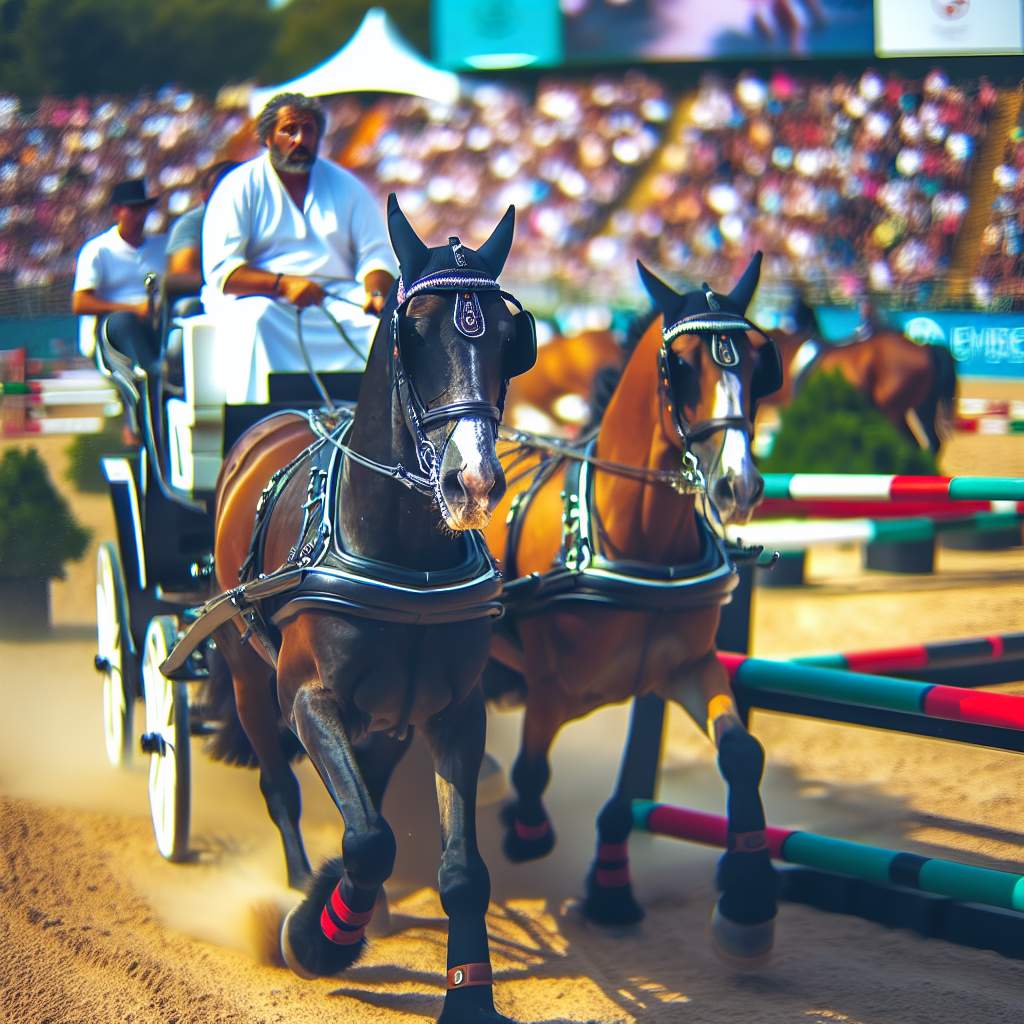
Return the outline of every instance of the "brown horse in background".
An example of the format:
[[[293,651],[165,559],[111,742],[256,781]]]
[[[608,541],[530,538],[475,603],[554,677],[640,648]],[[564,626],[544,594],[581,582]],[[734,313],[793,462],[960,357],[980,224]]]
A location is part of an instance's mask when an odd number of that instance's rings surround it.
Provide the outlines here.
[[[595,377],[604,367],[620,367],[625,356],[612,330],[584,330],[576,335],[555,337],[539,347],[537,363],[530,373],[519,378],[510,385],[504,421],[515,428],[572,437],[589,418],[588,396]]]
[[[892,422],[897,429],[936,454],[952,429],[957,386],[955,361],[947,348],[941,345],[917,344],[895,329],[875,328],[867,338],[836,344],[824,341],[815,314],[809,306],[802,303],[798,306],[795,331],[791,332],[776,330],[768,332],[778,347],[783,367],[783,385],[775,395],[765,400],[764,404],[783,407],[789,404],[800,385],[809,375],[821,372],[838,372]]]
[[[718,872],[722,894],[711,920],[717,950],[742,965],[761,961],[772,947],[776,899],[775,877],[764,838],[765,819],[759,792],[765,753],[741,722],[726,670],[716,656],[715,639],[722,604],[735,582],[735,570],[697,510],[698,493],[706,494],[724,521],[746,521],[760,499],[764,483],[751,458],[751,421],[756,400],[778,387],[779,367],[773,344],[743,315],[759,277],[760,253],[728,296],[700,289],[681,296],[641,266],[641,275],[658,311],[638,341],[602,416],[594,447],[541,466],[541,455],[529,455],[530,439],[501,453],[510,489],[485,534],[506,575],[506,617],[492,647],[497,679],[526,703],[521,748],[511,773],[516,799],[506,808],[504,849],[511,860],[524,861],[543,856],[554,847],[554,832],[541,798],[550,778],[548,752],[562,726],[603,706],[654,693],[681,706],[714,743],[727,786],[730,845]],[[629,883],[627,841],[632,825],[629,795],[619,788],[598,816],[598,852],[588,877],[585,913],[599,923],[624,925],[644,916]],[[579,458],[588,458],[589,489],[569,476]],[[585,515],[593,525],[583,546],[571,526]],[[704,476],[696,485],[686,471],[694,456]],[[531,460],[539,471],[535,478],[524,473]],[[624,576],[637,584],[615,591]],[[515,502],[511,523],[501,513]],[[520,587],[522,603],[511,596]]]

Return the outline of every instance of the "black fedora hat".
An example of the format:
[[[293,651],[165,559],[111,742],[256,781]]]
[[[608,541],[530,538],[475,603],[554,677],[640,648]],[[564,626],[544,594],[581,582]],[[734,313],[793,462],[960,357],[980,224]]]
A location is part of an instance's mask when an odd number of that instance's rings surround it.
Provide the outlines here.
[[[159,197],[146,194],[146,186],[143,178],[122,181],[115,184],[111,190],[110,199],[110,205],[151,205],[157,202]]]

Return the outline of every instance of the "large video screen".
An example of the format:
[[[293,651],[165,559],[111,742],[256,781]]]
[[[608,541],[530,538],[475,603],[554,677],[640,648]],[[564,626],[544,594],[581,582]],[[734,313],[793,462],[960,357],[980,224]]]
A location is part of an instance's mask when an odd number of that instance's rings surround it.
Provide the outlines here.
[[[872,55],[874,42],[871,0],[562,0],[564,57],[567,63],[646,60],[666,61],[755,58],[811,58]]]
[[[872,56],[874,45],[872,0],[472,0],[434,0],[432,7],[433,55],[438,63],[451,69],[601,64],[726,59],[817,58],[837,56]]]
[[[881,57],[989,54],[1024,54],[1024,2],[1020,0],[876,0],[876,51]]]

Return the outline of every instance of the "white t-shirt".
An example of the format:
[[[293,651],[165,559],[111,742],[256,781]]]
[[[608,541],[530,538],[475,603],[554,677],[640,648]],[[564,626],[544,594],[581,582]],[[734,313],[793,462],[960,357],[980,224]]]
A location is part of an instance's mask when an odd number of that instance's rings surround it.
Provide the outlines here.
[[[166,235],[147,236],[137,249],[122,238],[116,224],[105,232],[87,241],[81,249],[77,260],[73,291],[94,291],[97,297],[106,301],[124,303],[140,303],[146,301],[145,277],[150,272],[163,276],[166,265]],[[95,316],[82,316],[80,320],[80,335],[79,344],[82,354],[91,358],[95,347]]]

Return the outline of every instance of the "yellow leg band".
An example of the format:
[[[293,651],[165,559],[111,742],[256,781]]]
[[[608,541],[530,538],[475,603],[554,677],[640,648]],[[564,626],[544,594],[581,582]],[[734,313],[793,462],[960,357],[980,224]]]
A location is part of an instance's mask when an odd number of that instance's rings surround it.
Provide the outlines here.
[[[706,728],[708,734],[711,740],[717,744],[717,724],[725,717],[739,718],[733,698],[724,694],[717,694],[708,702]]]

